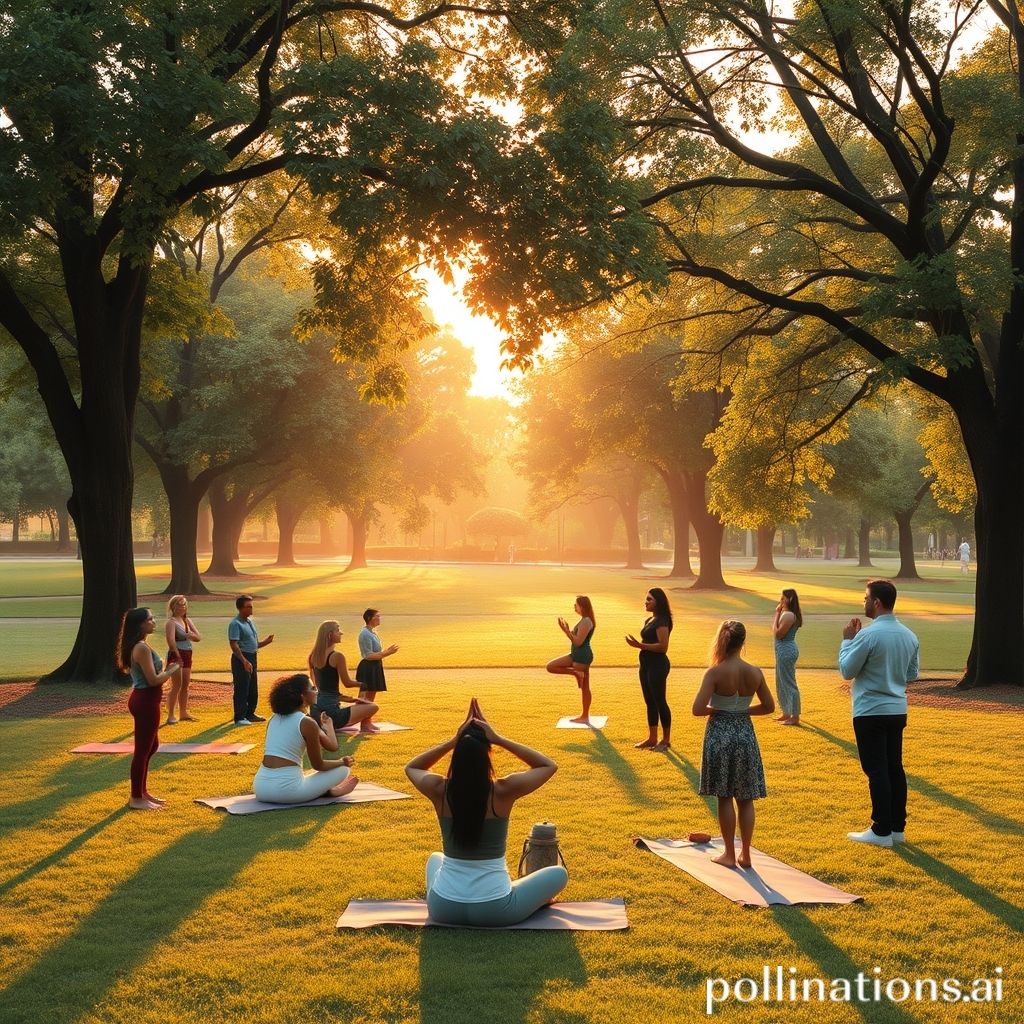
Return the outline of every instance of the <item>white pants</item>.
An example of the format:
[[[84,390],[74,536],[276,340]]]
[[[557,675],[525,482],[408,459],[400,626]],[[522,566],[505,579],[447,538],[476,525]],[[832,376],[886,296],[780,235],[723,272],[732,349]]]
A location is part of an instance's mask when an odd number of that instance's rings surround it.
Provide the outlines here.
[[[350,769],[344,766],[322,771],[313,771],[306,775],[300,766],[269,768],[261,765],[256,773],[253,784],[254,795],[262,802],[288,804],[302,803],[325,795],[327,791],[342,782],[350,773]]]

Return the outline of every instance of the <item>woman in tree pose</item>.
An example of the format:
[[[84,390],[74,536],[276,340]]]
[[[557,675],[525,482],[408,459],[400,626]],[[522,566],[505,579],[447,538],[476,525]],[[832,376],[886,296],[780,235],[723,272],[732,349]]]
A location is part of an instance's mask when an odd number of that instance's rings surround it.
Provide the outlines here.
[[[776,706],[761,671],[740,658],[747,634],[743,623],[729,620],[720,625],[711,653],[711,667],[706,671],[691,710],[696,717],[708,716],[704,737],[699,794],[717,797],[719,822],[724,843],[724,852],[712,860],[729,867],[751,867],[750,850],[755,821],[754,799],[766,797],[763,763],[750,716],[771,714]],[[742,847],[738,858],[735,849],[735,834],[738,818]],[[752,707],[752,698],[756,695],[759,703]]]
[[[336,620],[327,620],[320,624],[314,646],[308,658],[310,676],[315,680],[318,692],[317,700],[312,710],[313,717],[318,719],[322,712],[328,714],[337,730],[359,723],[371,717],[378,709],[376,704],[358,697],[351,697],[341,692],[342,685],[347,688],[358,689],[361,683],[349,677],[345,655],[334,648],[341,640],[342,632]]]
[[[571,647],[570,653],[550,661],[545,668],[548,672],[554,674],[570,674],[575,676],[582,697],[582,713],[571,721],[589,725],[589,712],[592,701],[589,674],[594,655],[591,646],[591,641],[595,631],[596,619],[591,601],[588,596],[580,595],[575,598],[574,611],[580,618],[575,627],[570,629],[565,619],[560,616],[557,621],[560,629],[570,641]]]
[[[372,703],[377,694],[387,689],[383,665],[383,660],[396,652],[400,648],[395,643],[384,649],[375,631],[380,622],[380,610],[368,607],[363,614],[364,625],[357,637],[361,658],[356,670],[356,679],[360,685],[359,697]],[[360,732],[375,733],[380,731],[372,722],[372,716],[363,720],[360,724]]]
[[[634,745],[637,749],[649,749],[660,752],[671,748],[671,711],[667,702],[667,678],[672,666],[667,655],[673,619],[667,596],[662,588],[649,589],[645,599],[645,609],[648,614],[638,639],[631,634],[626,636],[626,643],[639,651],[639,676],[642,693],[647,709],[648,737]],[[658,726],[660,720],[663,738],[658,741]]]
[[[188,603],[185,595],[175,595],[168,600],[165,627],[165,636],[168,652],[166,661],[168,665],[179,663],[182,669],[171,681],[168,691],[167,700],[168,715],[164,725],[173,725],[180,721],[196,721],[187,708],[193,658],[193,643],[201,642],[202,636],[188,615]],[[175,715],[176,703],[180,714]]]
[[[123,617],[117,644],[116,659],[119,670],[129,675],[131,680],[131,690],[128,701],[128,708],[134,719],[134,750],[130,771],[131,786],[128,807],[134,810],[156,810],[162,808],[166,801],[148,792],[148,769],[151,758],[159,746],[158,734],[163,683],[170,678],[174,678],[181,669],[181,663],[170,665],[165,672],[160,657],[147,641],[155,628],[155,621],[149,609],[144,607],[128,610]]]
[[[270,703],[273,713],[267,725],[264,757],[254,779],[253,790],[256,797],[263,802],[287,804],[300,803],[325,795],[340,796],[352,791],[358,783],[358,778],[349,772],[354,760],[348,756],[335,760],[324,760],[322,750],[338,751],[338,744],[332,719],[326,712],[321,713],[319,723],[307,714],[317,697],[316,687],[304,673],[276,680],[270,692]],[[308,755],[313,771],[307,774],[302,769],[304,753]]]
[[[563,866],[547,866],[512,882],[505,861],[509,817],[515,801],[537,790],[555,774],[557,764],[538,751],[499,736],[487,721],[474,697],[465,720],[453,738],[420,754],[406,765],[406,775],[419,792],[430,800],[439,819],[444,853],[431,853],[426,866],[427,903],[430,917],[440,923],[480,926],[501,926],[520,922],[548,903],[566,886],[569,877]],[[495,779],[490,748],[500,746],[522,762],[527,769]],[[450,751],[452,757],[446,777],[429,770]]]
[[[779,705],[783,713],[775,720],[786,726],[800,726],[801,701],[796,679],[795,668],[799,653],[795,638],[797,632],[803,623],[798,595],[795,589],[788,588],[783,590],[775,611],[772,628],[774,637],[776,690]]]

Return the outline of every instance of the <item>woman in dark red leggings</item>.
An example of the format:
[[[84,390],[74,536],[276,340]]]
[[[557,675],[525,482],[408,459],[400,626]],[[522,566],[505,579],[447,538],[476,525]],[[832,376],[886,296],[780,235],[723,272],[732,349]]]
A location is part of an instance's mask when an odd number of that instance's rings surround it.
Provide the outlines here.
[[[135,721],[134,752],[131,764],[131,792],[128,807],[135,810],[156,810],[162,808],[165,801],[150,794],[147,787],[149,761],[159,747],[158,732],[161,714],[161,697],[163,683],[181,669],[181,663],[176,663],[163,672],[161,659],[145,639],[155,630],[155,622],[149,608],[135,608],[124,613],[117,648],[118,669],[130,675],[132,688],[127,705]]]

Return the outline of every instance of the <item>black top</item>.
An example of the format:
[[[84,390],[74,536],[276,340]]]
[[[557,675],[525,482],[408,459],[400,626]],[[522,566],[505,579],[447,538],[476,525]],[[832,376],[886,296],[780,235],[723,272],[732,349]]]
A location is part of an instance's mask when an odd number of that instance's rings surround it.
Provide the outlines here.
[[[667,619],[655,616],[646,621],[641,631],[640,636],[641,641],[645,643],[658,643],[657,631],[659,627],[667,627],[670,633],[672,629],[672,623]],[[661,652],[641,650],[640,657],[663,657],[667,656],[667,652]]]
[[[330,655],[327,661],[323,668],[314,667],[318,691],[322,694],[340,695],[340,677],[337,669],[330,664]]]

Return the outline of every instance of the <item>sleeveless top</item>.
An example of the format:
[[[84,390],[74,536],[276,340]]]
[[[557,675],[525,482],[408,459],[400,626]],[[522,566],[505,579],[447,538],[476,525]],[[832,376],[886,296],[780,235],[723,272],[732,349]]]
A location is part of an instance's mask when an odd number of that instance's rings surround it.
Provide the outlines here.
[[[301,723],[306,716],[304,712],[299,711],[286,715],[273,714],[267,725],[264,755],[282,758],[292,762],[301,768],[306,745],[300,729]]]
[[[320,695],[340,696],[340,678],[338,669],[330,664],[330,654],[323,668],[313,666],[317,687]]]
[[[149,685],[146,681],[142,668],[133,660],[130,667],[130,674],[133,689],[148,689]],[[150,648],[154,669],[158,675],[163,671],[162,661],[156,651]],[[158,690],[159,686],[154,688]]]
[[[708,705],[716,710],[739,714],[747,711],[751,705],[753,694],[745,696],[738,693],[730,695],[723,695],[713,692]]]
[[[671,635],[672,625],[668,620],[658,617],[650,617],[641,629],[640,638],[643,643],[658,643],[657,628],[662,627],[667,627]],[[639,654],[641,660],[667,658],[667,652],[660,652],[641,650]]]
[[[193,650],[192,641],[188,638],[187,631],[183,629],[181,623],[174,617],[175,629],[175,644],[179,650]]]
[[[800,627],[795,622],[783,637],[774,639],[776,646],[782,644],[795,643],[795,637],[796,633]]]
[[[578,645],[571,645],[571,654],[582,652],[593,653],[590,644],[593,636],[596,630],[596,626],[591,622],[591,627],[582,643]],[[585,621],[591,621],[586,617],[576,624],[574,631],[578,630],[581,624]]]
[[[509,818],[484,818],[480,841],[472,848],[461,847],[454,841],[451,817],[440,816],[439,820],[442,837],[444,858],[429,888],[436,895],[454,902],[471,903],[484,902],[505,897],[512,891],[512,885],[505,859]],[[491,808],[493,813],[493,786],[491,792]]]

